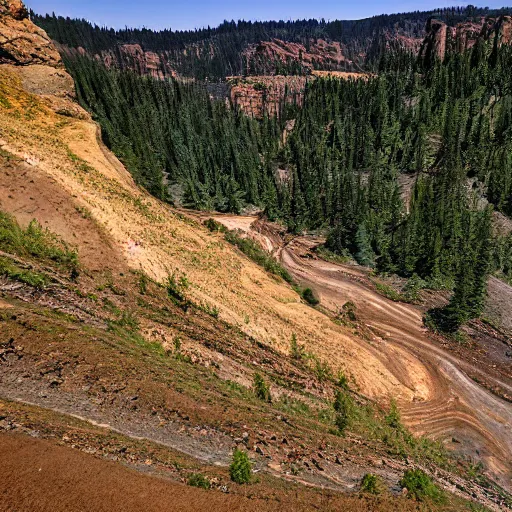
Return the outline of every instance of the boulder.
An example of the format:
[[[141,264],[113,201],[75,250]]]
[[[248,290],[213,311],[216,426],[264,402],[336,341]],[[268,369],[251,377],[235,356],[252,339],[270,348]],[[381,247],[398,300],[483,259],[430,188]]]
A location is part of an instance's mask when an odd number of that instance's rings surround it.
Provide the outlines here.
[[[55,67],[63,67],[61,58],[54,44],[45,32],[34,24],[29,18],[28,11],[20,0],[0,0],[0,64],[11,64],[21,66],[36,64],[43,64]]]

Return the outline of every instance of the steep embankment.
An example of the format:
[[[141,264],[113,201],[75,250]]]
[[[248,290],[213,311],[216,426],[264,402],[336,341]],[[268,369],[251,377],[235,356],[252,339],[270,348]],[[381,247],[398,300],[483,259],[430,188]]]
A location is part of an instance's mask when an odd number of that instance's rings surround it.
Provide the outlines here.
[[[272,250],[299,282],[312,286],[319,295],[322,305],[334,315],[338,315],[342,305],[349,301],[356,305],[358,318],[374,333],[371,339],[353,337],[371,353],[371,357],[379,360],[402,386],[414,391],[413,400],[400,400],[407,424],[418,434],[442,440],[453,449],[470,457],[483,457],[493,473],[499,474],[504,485],[510,487],[512,451],[510,428],[512,424],[512,405],[477,384],[478,380],[490,382],[491,387],[501,388],[508,397],[512,394],[511,372],[498,376],[489,375],[485,364],[462,359],[436,345],[423,326],[421,309],[412,305],[394,302],[377,293],[366,272],[355,267],[326,262],[313,256],[309,250],[315,243],[305,238],[285,243],[273,229],[254,218],[241,221],[236,218],[220,216],[216,218],[231,228],[241,229]]]
[[[424,398],[423,373],[419,367],[415,372],[415,386],[403,386],[378,359],[325,316],[302,304],[297,294],[288,287],[272,279],[258,267],[238,255],[224,243],[219,243],[207,233],[147,194],[138,190],[124,168],[98,141],[97,127],[89,120],[72,118],[55,113],[45,103],[45,99],[29,93],[25,89],[17,67],[5,67],[0,70],[0,93],[10,105],[0,111],[0,146],[5,155],[13,155],[19,158],[22,171],[3,176],[5,185],[0,200],[3,208],[13,213],[22,221],[35,218],[78,248],[86,266],[96,268],[106,265],[142,269],[159,282],[174,272],[186,275],[191,284],[190,292],[195,299],[219,308],[221,317],[267,345],[285,353],[289,351],[289,341],[293,332],[320,359],[330,361],[334,369],[343,368],[353,375],[363,393],[373,397],[400,396],[409,401],[416,395]],[[37,77],[46,77],[39,67],[31,68],[31,88],[36,91]],[[111,256],[96,243],[102,238],[120,258],[110,262]],[[73,225],[89,226],[90,232],[71,229]],[[50,204],[43,202],[46,195],[50,200]],[[333,354],[333,346],[340,347]]]

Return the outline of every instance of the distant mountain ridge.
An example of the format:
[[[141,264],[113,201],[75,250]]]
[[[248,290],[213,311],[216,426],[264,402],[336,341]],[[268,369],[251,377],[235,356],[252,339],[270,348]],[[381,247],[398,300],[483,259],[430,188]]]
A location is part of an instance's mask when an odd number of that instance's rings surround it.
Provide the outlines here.
[[[433,18],[451,28],[459,24],[512,14],[512,8],[493,10],[469,6],[410,13],[383,15],[361,20],[338,20],[327,22],[323,20],[273,21],[265,22],[227,21],[217,27],[188,31],[133,29],[116,30],[94,25],[87,21],[53,16],[40,16],[32,13],[32,20],[42,28],[59,44],[69,48],[79,49],[104,61],[122,68],[130,68],[157,77],[177,75],[203,80],[218,80],[229,76],[251,74],[309,74],[312,69],[338,71],[359,71],[371,68],[385,49],[404,49],[417,52],[428,33],[427,24]]]

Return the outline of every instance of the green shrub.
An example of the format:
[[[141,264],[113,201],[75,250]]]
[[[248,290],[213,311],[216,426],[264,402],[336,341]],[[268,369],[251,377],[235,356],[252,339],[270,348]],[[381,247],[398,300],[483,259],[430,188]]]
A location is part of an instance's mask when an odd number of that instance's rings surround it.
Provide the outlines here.
[[[438,487],[436,486],[428,475],[419,469],[405,471],[404,475],[400,481],[399,484],[408,491],[408,496],[419,501],[430,500],[434,502],[442,501],[443,497],[442,493]]]
[[[254,392],[258,398],[267,402],[271,403],[271,396],[270,389],[268,385],[263,378],[259,373],[255,373],[253,379]]]
[[[343,306],[340,313],[340,317],[346,321],[351,322],[356,322],[357,320],[356,310],[356,306],[353,302],[349,301],[343,305]]]
[[[343,413],[341,412],[336,414],[335,419],[335,424],[340,434],[344,434],[347,427],[348,427],[349,423],[349,418]]]
[[[251,468],[251,463],[248,456],[246,452],[236,449],[233,455],[233,460],[229,468],[229,472],[231,480],[239,484],[245,484],[250,482],[251,478],[252,469]]]
[[[324,381],[330,379],[332,376],[332,370],[329,365],[326,361],[322,361],[312,355],[314,362],[314,366],[312,370],[315,375],[319,381]]]
[[[335,424],[339,432],[343,434],[346,429],[349,425],[354,412],[354,404],[352,398],[346,393],[340,390],[336,391],[335,399],[333,405],[335,412],[336,410]]]
[[[139,287],[139,292],[141,295],[145,295],[147,293],[147,289],[149,280],[148,276],[143,272],[140,272],[139,275],[138,283]]]
[[[297,360],[301,360],[303,359],[305,355],[303,346],[298,344],[296,335],[294,332],[292,335],[290,349],[290,354],[293,359]]]
[[[187,299],[185,293],[189,286],[189,282],[186,276],[182,276],[178,279],[175,272],[174,274],[168,276],[166,285],[167,291],[169,297],[175,304],[179,306],[183,309],[187,309],[191,303]]]
[[[190,476],[187,481],[187,484],[190,486],[206,489],[210,489],[211,488],[211,484],[209,480],[203,475],[198,473],[195,473]]]
[[[395,429],[399,429],[402,428],[400,412],[398,408],[395,400],[391,401],[390,409],[388,413],[385,418],[386,423],[391,427]]]
[[[203,223],[207,229],[211,232],[216,232],[225,233],[229,230],[225,226],[212,218],[206,219]]]
[[[370,473],[368,473],[363,476],[360,486],[360,491],[364,493],[372,494],[377,495],[382,493],[384,489],[384,484],[381,477]]]
[[[349,382],[347,377],[344,372],[340,370],[338,373],[337,383],[337,386],[347,391],[349,390]]]
[[[313,306],[318,305],[320,302],[316,295],[311,288],[306,288],[301,292],[301,297],[309,304]]]

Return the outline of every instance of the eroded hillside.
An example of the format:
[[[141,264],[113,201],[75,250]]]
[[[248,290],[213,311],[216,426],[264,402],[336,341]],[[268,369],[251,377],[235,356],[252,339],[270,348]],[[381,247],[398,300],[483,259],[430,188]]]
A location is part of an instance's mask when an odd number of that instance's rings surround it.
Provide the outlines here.
[[[20,489],[18,476],[26,472],[9,454],[20,449],[39,464],[44,452],[51,475],[65,464],[69,484],[67,510],[79,510],[90,483],[109,471],[116,494],[124,495],[127,484],[153,486],[158,496],[146,502],[147,509],[160,510],[163,501],[177,498],[190,501],[183,510],[201,510],[205,492],[182,486],[197,471],[206,474],[213,488],[212,509],[233,510],[249,502],[258,509],[311,509],[311,505],[334,510],[414,510],[418,504],[399,494],[398,482],[406,469],[422,468],[451,494],[434,507],[449,510],[463,509],[471,496],[497,510],[507,505],[506,493],[488,477],[504,477],[506,459],[481,470],[455,460],[438,443],[412,437],[400,423],[386,420],[391,397],[402,405],[447,400],[436,391],[431,365],[397,343],[383,355],[374,345],[383,337],[370,330],[334,322],[330,311],[312,308],[283,280],[266,272],[226,242],[221,233],[208,231],[198,220],[177,211],[136,187],[124,166],[102,145],[98,127],[74,101],[73,83],[51,46],[32,50],[32,60],[22,61],[17,57],[0,67],[0,205],[2,220],[0,330],[0,443],[8,463],[4,481],[9,484],[8,503],[33,503],[24,510],[56,510],[54,489],[47,478]],[[248,451],[261,477],[254,486],[238,486],[229,481],[227,466],[236,445]],[[348,497],[339,491],[356,491],[364,473],[378,473],[392,493],[377,497]],[[336,430],[335,394],[341,392],[355,412],[344,436]],[[22,33],[34,30],[24,13],[3,2],[2,22]],[[271,385],[272,402],[261,400],[252,388],[255,372]],[[119,463],[174,481],[164,490],[163,483],[130,471],[128,477]],[[419,324],[420,313],[396,305],[392,311]],[[322,494],[296,485],[301,483],[330,489]],[[80,463],[90,468],[83,476],[74,469]],[[367,305],[386,310],[388,302]],[[294,355],[291,339],[299,343]],[[107,510],[113,495],[103,501]],[[34,218],[43,228],[29,225]],[[43,439],[27,441],[26,435]],[[401,361],[399,370],[391,363]]]

